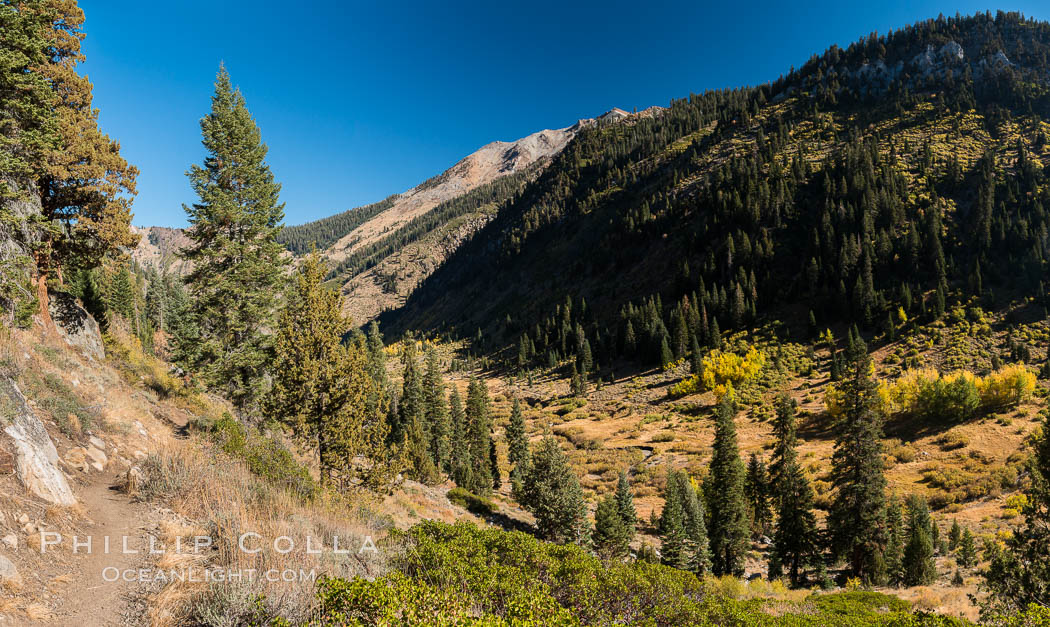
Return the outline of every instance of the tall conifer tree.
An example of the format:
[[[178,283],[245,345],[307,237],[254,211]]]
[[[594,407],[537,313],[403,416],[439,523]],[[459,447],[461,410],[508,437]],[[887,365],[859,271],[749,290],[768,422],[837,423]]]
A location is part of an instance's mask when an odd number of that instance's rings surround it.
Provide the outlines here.
[[[748,528],[747,507],[744,494],[745,468],[739,455],[734,417],[735,409],[732,394],[725,394],[716,411],[716,425],[709,479],[710,485],[705,487],[709,505],[709,540],[713,571],[716,576],[727,575],[742,575],[747,550]]]
[[[242,411],[252,408],[264,390],[265,370],[273,352],[267,330],[271,328],[279,287],[283,280],[284,248],[275,240],[282,226],[284,204],[279,202],[280,187],[266,163],[267,148],[239,90],[234,89],[224,66],[218,73],[210,113],[200,121],[206,155],[203,165],[192,165],[187,175],[200,201],[185,208],[191,227],[186,231],[191,243],[181,254],[193,267],[186,279],[192,298],[192,312],[200,337],[186,338],[178,353],[191,369],[198,370],[207,386],[224,390]]]
[[[266,414],[288,427],[296,437],[318,452],[322,484],[330,486],[336,477],[373,488],[379,488],[394,469],[386,444],[386,425],[383,415],[384,408],[373,403],[375,383],[367,373],[364,355],[358,346],[343,344],[341,338],[354,326],[343,314],[339,295],[323,286],[325,270],[316,253],[306,259],[294,279],[286,306],[280,316],[274,339],[275,356],[273,388],[265,403]],[[359,455],[370,461],[355,466],[354,459]]]
[[[863,339],[851,335],[851,348],[841,386],[844,410],[839,426],[832,459],[832,477],[835,493],[829,517],[829,527],[835,552],[848,561],[851,575],[870,583],[882,583],[885,578],[884,550],[886,545],[886,483],[882,453],[882,418],[877,407],[877,383],[871,378],[872,363]]]

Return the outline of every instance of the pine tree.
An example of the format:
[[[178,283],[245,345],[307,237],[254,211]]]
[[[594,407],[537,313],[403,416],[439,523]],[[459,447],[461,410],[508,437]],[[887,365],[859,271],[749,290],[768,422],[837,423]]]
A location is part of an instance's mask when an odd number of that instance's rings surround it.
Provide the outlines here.
[[[494,470],[499,471],[492,467],[491,452],[492,445],[491,422],[487,389],[484,381],[472,375],[469,381],[465,414],[467,429],[466,434],[468,453],[468,461],[473,479],[470,491],[482,495],[487,494],[492,490]]]
[[[203,166],[192,165],[188,175],[200,202],[184,207],[191,225],[186,234],[192,242],[181,254],[193,267],[186,279],[192,298],[192,314],[200,334],[192,348],[182,347],[181,354],[191,359],[186,365],[200,372],[207,386],[224,390],[242,411],[249,410],[264,391],[265,371],[272,352],[266,329],[271,328],[276,296],[283,280],[284,248],[276,240],[283,218],[283,204],[278,201],[280,187],[265,162],[267,149],[239,91],[234,91],[225,68],[221,68],[216,81],[211,112],[201,120],[204,147],[208,153]]]
[[[932,522],[925,499],[912,494],[908,499],[906,506],[907,512],[907,542],[904,547],[903,560],[903,584],[909,586],[928,585],[934,581],[937,575],[934,554],[934,544],[931,537],[931,528]]]
[[[266,415],[291,429],[293,434],[318,452],[322,484],[330,485],[338,478],[375,489],[381,486],[389,475],[396,470],[385,446],[386,424],[382,417],[383,408],[369,401],[374,383],[366,372],[364,356],[356,346],[343,344],[340,339],[353,325],[342,313],[342,304],[339,295],[323,287],[325,270],[316,253],[306,259],[294,279],[286,306],[280,316],[274,340],[274,376],[272,390],[265,403]],[[359,455],[365,456],[369,461],[365,466],[354,466],[353,459]]]
[[[696,375],[700,375],[702,371],[702,357],[703,357],[696,335],[691,335],[690,364],[690,369],[692,374]]]
[[[962,534],[959,545],[958,558],[959,565],[968,568],[976,566],[977,562],[977,551],[975,539],[970,529],[966,529]]]
[[[617,510],[623,522],[628,534],[629,538],[633,539],[636,531],[637,519],[637,515],[633,500],[633,493],[627,476],[625,472],[621,471],[619,475],[615,496],[617,505]]]
[[[793,400],[784,395],[779,400],[774,431],[778,438],[774,450],[774,472],[771,478],[771,483],[774,505],[777,514],[769,567],[770,578],[777,576],[786,568],[791,586],[800,586],[805,584],[805,567],[823,565],[818,545],[816,520],[813,511],[813,490],[797,458],[795,416],[795,405]]]
[[[752,452],[747,468],[744,490],[751,522],[750,528],[754,534],[767,534],[771,516],[770,506],[769,481],[767,469],[765,464],[756,454]]]
[[[851,575],[870,583],[881,583],[885,577],[883,553],[886,544],[885,523],[885,481],[882,451],[882,418],[876,406],[877,385],[871,378],[871,361],[863,340],[857,337],[852,340],[853,347],[841,385],[844,411],[839,426],[832,459],[832,480],[835,492],[829,518],[829,525],[834,553],[847,559]]]
[[[584,516],[585,508],[580,484],[565,455],[554,438],[548,434],[537,445],[530,455],[531,461],[525,475],[520,503],[535,516],[539,534],[543,539],[561,544],[581,541],[583,536]]]
[[[615,495],[609,494],[598,502],[594,517],[594,528],[593,541],[596,552],[605,559],[614,560],[621,560],[628,554],[629,544],[631,537],[619,513]]]
[[[686,562],[685,568],[701,577],[710,572],[711,568],[710,550],[705,516],[702,502],[699,497],[697,487],[687,473],[680,471],[675,474],[678,485],[676,496],[681,502],[684,517]]]
[[[134,311],[135,295],[132,283],[132,277],[126,265],[121,265],[120,269],[115,273],[112,285],[108,288],[107,299],[107,308],[110,313],[123,317],[130,325],[134,325],[135,320]]]
[[[675,472],[669,472],[667,478],[664,491],[664,505],[659,519],[658,530],[661,541],[660,551],[662,564],[676,568],[684,569],[688,566],[689,560],[687,542],[685,513],[682,504],[682,498],[679,493],[680,486]]]
[[[429,451],[435,466],[447,472],[450,467],[449,458],[450,434],[449,416],[445,394],[445,390],[436,349],[431,345],[427,350],[425,360],[426,368],[423,381],[425,411],[430,439],[429,444]]]
[[[491,486],[493,490],[499,490],[502,484],[502,477],[499,466],[498,451],[495,440],[490,438],[489,465],[492,478],[492,484]]]
[[[893,585],[901,585],[905,580],[904,565],[904,559],[905,529],[902,506],[898,498],[894,497],[887,506],[887,544],[884,553],[884,561],[886,565],[886,577],[888,582]]]
[[[456,485],[470,491],[474,487],[473,469],[470,456],[471,452],[469,440],[469,428],[465,411],[457,388],[453,386],[449,397],[451,432],[450,454],[451,464],[451,476]]]
[[[708,499],[710,516],[709,525],[709,539],[713,572],[716,576],[727,575],[740,576],[743,572],[745,558],[747,550],[748,528],[747,507],[744,493],[745,469],[739,455],[734,418],[735,409],[732,394],[726,394],[717,408],[712,460],[710,466],[710,489],[705,489]]]
[[[953,519],[952,527],[949,534],[949,549],[954,552],[958,547],[962,537],[962,530],[957,519]]]
[[[367,358],[367,366],[370,375],[379,387],[385,390],[389,384],[386,369],[386,354],[384,350],[384,345],[383,338],[378,325],[374,320],[369,324],[366,336]]]
[[[528,441],[525,422],[519,398],[514,398],[508,425],[506,432],[506,437],[508,445],[508,460],[512,467],[512,481],[516,479],[520,481],[521,474],[528,462],[529,454]]]
[[[390,440],[393,444],[404,448],[410,472],[415,479],[425,483],[434,483],[437,479],[437,471],[430,449],[431,435],[428,431],[428,421],[426,413],[426,401],[423,384],[423,377],[419,370],[415,342],[407,333],[403,342],[404,347],[402,355],[403,368],[402,393],[398,401],[398,409],[395,420],[390,429]]]
[[[666,332],[661,336],[659,349],[660,359],[660,364],[662,367],[666,367],[674,361],[674,356],[669,346]]]
[[[0,13],[0,29],[4,33],[0,56],[4,71],[0,87],[0,168],[4,179],[0,186],[0,197],[39,195],[41,214],[27,218],[7,212],[4,229],[31,257],[36,269],[36,299],[45,328],[55,328],[49,313],[48,285],[54,278],[61,279],[63,265],[89,270],[100,266],[105,257],[136,245],[139,237],[130,232],[131,206],[138,171],[121,157],[118,144],[98,129],[98,110],[92,106],[92,85],[88,77],[78,73],[77,65],[85,59],[82,47],[84,15],[75,0],[6,3]],[[20,272],[24,265],[16,259]]]
[[[991,545],[990,563],[985,572],[987,589],[992,601],[984,610],[1020,611],[1030,605],[1050,606],[1050,414],[1046,414],[1040,435],[1033,443],[1033,454],[1028,461],[1030,480],[1024,491],[1027,501],[1022,509],[1023,523],[1013,530],[1013,535],[1004,541],[1004,546]],[[967,528],[960,549],[960,563],[970,567],[977,562],[972,535]]]

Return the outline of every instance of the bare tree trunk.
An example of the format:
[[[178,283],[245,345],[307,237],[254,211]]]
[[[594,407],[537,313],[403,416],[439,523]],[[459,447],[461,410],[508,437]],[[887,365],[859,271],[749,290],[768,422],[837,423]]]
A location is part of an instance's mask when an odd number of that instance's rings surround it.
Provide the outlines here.
[[[49,298],[47,284],[48,277],[47,273],[41,270],[37,279],[37,296],[40,313],[44,326],[46,332],[53,333],[57,333],[57,328],[53,320],[50,315],[49,306],[50,303]]]

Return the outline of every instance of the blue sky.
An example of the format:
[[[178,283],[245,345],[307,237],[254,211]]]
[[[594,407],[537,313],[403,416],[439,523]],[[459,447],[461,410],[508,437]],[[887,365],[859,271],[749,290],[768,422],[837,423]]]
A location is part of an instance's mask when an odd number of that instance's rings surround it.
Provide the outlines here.
[[[184,171],[203,158],[198,122],[207,111],[215,73],[223,61],[243,93],[270,149],[268,162],[283,187],[287,224],[297,224],[384,198],[440,172],[479,147],[493,140],[511,140],[544,128],[560,128],[615,107],[639,109],[705,89],[761,83],[773,79],[834,43],[845,45],[873,31],[881,33],[927,17],[991,9],[1016,10],[1041,19],[1050,19],[1050,6],[1036,1],[997,7],[969,2],[819,2],[810,4],[774,2],[449,2],[276,2],[80,0],[87,17],[84,70],[93,80],[102,129],[121,142],[123,155],[141,169],[134,224],[185,226],[182,204],[195,200]]]

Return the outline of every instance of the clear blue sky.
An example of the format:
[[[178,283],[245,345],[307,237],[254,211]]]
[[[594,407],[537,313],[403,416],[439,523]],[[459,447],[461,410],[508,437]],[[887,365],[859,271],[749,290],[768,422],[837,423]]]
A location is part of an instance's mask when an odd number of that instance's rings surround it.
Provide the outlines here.
[[[122,144],[123,155],[141,169],[134,224],[185,226],[182,204],[195,200],[184,174],[190,164],[202,160],[198,121],[208,110],[213,78],[222,60],[241,89],[269,147],[269,164],[283,187],[287,224],[296,224],[384,198],[440,172],[479,147],[493,140],[512,140],[540,129],[563,127],[613,108],[638,109],[711,88],[755,84],[771,80],[834,43],[845,45],[873,31],[881,33],[924,18],[989,9],[1017,10],[1040,19],[1050,19],[1050,5],[1029,1],[998,7],[966,1],[784,3],[780,2],[471,2],[276,2],[80,0],[87,17],[84,70],[92,80],[103,129]]]

